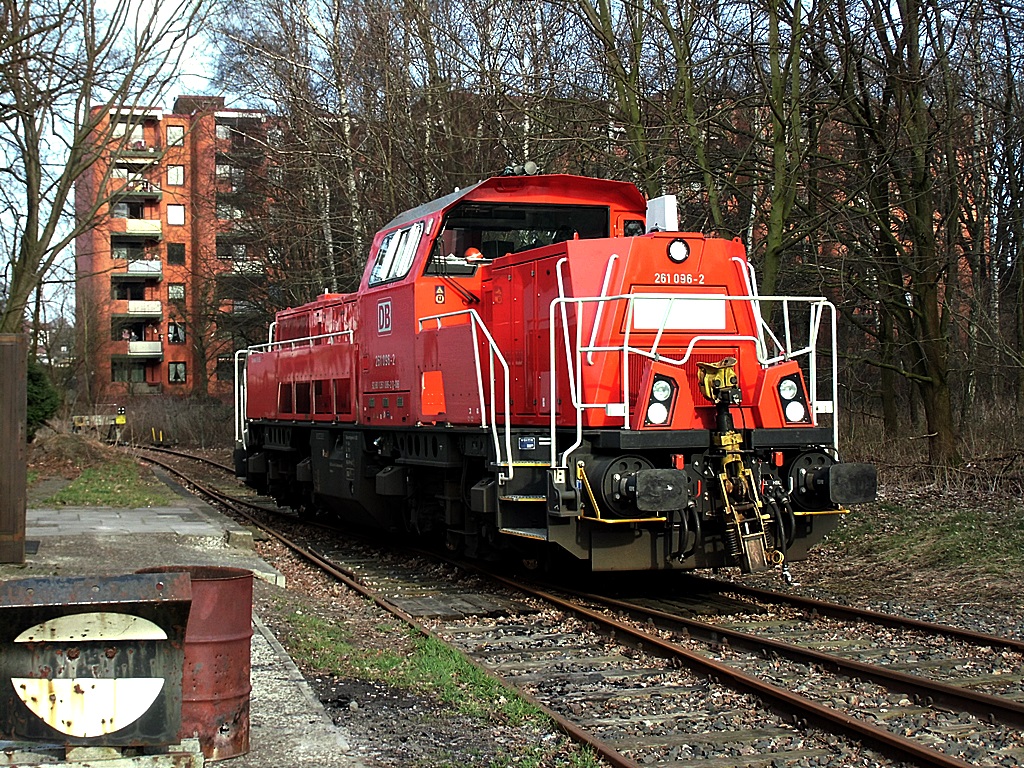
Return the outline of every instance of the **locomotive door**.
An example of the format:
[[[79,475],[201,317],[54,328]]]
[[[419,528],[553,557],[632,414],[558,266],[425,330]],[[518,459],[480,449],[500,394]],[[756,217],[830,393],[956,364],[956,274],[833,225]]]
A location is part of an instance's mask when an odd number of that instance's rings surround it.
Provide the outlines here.
[[[507,340],[505,346],[510,373],[511,412],[526,423],[546,424],[550,414],[550,365],[548,323],[549,293],[538,287],[546,283],[543,277],[548,271],[542,262],[526,262],[495,271],[493,313],[495,328],[500,338]]]
[[[519,414],[524,401],[522,340],[520,335],[522,323],[513,319],[520,313],[521,299],[514,285],[514,270],[508,267],[494,268],[491,286],[491,319],[492,333],[505,356],[509,369],[509,394],[511,413]],[[500,379],[497,383],[499,387],[497,397],[502,398]]]
[[[553,407],[560,414],[560,400],[556,397],[555,403],[551,403],[550,305],[557,295],[555,275],[557,256],[545,259],[529,266],[528,274],[523,275],[530,287],[528,295],[531,305],[526,316],[528,328],[525,333],[528,346],[528,368],[532,375],[528,379],[528,396],[532,405],[532,411],[541,417],[542,423],[547,424]]]

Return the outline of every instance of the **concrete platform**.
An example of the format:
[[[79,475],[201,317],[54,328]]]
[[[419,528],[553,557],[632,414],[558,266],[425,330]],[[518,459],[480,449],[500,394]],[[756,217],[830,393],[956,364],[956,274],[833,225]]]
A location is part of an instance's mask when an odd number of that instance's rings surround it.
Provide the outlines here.
[[[27,554],[25,565],[0,565],[0,580],[57,576],[128,574],[142,568],[172,565],[211,565],[250,569],[256,577],[283,587],[283,577],[254,553],[252,533],[205,504],[183,496],[181,506],[135,509],[99,507],[29,508],[26,517]],[[363,763],[348,755],[349,740],[346,734],[332,723],[290,657],[256,615],[251,650],[250,753],[217,763],[236,768],[318,767],[363,768]],[[101,768],[103,760],[89,763]]]

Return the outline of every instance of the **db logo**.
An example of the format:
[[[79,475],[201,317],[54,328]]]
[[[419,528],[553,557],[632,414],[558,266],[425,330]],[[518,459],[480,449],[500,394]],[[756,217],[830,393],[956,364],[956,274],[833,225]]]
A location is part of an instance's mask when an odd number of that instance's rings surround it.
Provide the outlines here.
[[[377,308],[378,324],[378,335],[387,335],[391,333],[392,329],[392,304],[390,299],[386,299],[378,302]]]

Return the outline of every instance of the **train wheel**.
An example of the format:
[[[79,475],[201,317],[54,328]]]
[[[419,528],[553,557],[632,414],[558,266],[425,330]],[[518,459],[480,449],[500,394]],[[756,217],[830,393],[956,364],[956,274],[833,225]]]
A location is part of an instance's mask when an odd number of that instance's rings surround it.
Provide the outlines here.
[[[461,555],[464,549],[464,538],[462,534],[451,530],[447,530],[445,536],[445,547],[446,551],[454,555]]]
[[[322,516],[322,514],[318,507],[317,507],[311,503],[302,503],[293,508],[300,519],[309,522],[314,522],[319,520]]]

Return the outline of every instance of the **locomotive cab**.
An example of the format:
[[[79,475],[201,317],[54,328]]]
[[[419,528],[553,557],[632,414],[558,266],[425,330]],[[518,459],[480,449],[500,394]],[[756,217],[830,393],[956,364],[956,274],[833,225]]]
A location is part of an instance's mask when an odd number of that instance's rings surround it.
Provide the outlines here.
[[[470,554],[510,550],[537,562],[561,552],[601,570],[677,569],[732,566],[756,572],[800,557],[836,523],[848,504],[874,498],[874,467],[841,463],[838,455],[835,309],[824,297],[760,297],[741,242],[676,231],[646,231],[647,203],[633,185],[618,182],[558,175],[496,177],[397,216],[376,236],[358,294],[328,297],[280,314],[268,342],[239,356],[239,464],[251,484],[272,493],[283,503],[434,537]],[[774,305],[781,330],[776,334],[762,318],[761,307]]]

